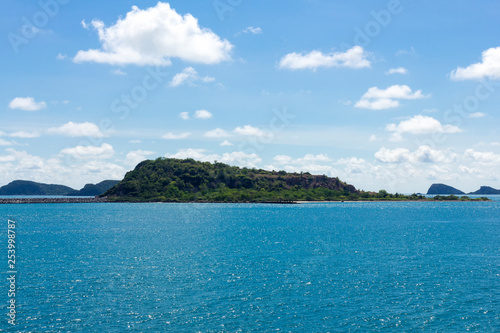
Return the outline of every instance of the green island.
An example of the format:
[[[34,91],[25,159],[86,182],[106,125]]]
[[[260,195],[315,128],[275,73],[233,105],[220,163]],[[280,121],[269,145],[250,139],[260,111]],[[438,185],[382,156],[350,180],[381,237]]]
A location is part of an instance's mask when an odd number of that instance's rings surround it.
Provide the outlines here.
[[[328,177],[324,175],[312,175],[308,172],[290,173],[283,171],[269,171],[261,169],[247,168],[242,168],[218,162],[202,162],[189,159],[159,158],[155,160],[147,160],[138,164],[135,169],[127,173],[122,181],[100,196],[106,197],[108,202],[218,202],[239,203],[243,202],[252,203],[292,203],[304,201],[432,201],[440,200],[457,201],[489,201],[485,197],[473,199],[465,196],[460,197],[453,195],[428,198],[420,194],[405,195],[401,194],[391,194],[384,190],[377,192],[369,192],[357,190],[354,186],[341,181],[336,177]]]

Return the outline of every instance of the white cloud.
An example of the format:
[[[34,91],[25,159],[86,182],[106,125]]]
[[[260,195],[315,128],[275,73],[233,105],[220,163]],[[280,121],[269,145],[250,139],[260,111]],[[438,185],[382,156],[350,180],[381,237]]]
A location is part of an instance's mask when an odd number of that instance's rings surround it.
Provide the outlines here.
[[[391,150],[384,147],[375,153],[375,158],[379,161],[385,163],[400,163],[405,162],[409,160],[409,155],[410,153],[408,149],[402,148],[393,149]]]
[[[62,155],[63,159],[57,158],[44,158],[30,154],[25,151],[18,151],[11,148],[6,149],[7,154],[0,157],[0,184],[5,184],[15,179],[23,179],[46,183],[51,183],[62,184],[76,188],[80,188],[87,183],[97,183],[106,179],[122,179],[125,173],[125,169],[121,166],[101,160],[75,159],[73,164],[68,164],[67,155]]]
[[[263,161],[258,155],[254,153],[248,154],[240,151],[236,151],[229,153],[224,153],[223,155],[213,154],[208,154],[205,149],[197,149],[189,148],[180,150],[175,154],[166,154],[165,157],[183,159],[190,158],[201,161],[206,161],[211,162],[216,161],[232,165],[235,165],[243,167],[255,167]]]
[[[292,162],[292,157],[291,157],[287,155],[276,155],[273,159],[275,162],[281,165],[286,164],[288,164]]]
[[[7,141],[3,139],[0,139],[0,146],[8,146],[12,145],[12,142]]]
[[[50,128],[48,131],[49,133],[67,136],[72,137],[104,137],[104,135],[96,124],[88,122],[80,123],[75,123],[71,121],[59,127]]]
[[[333,67],[362,68],[371,67],[370,61],[367,58],[367,53],[361,46],[356,46],[344,52],[334,52],[329,54],[325,54],[316,50],[306,54],[292,53],[287,54],[280,60],[279,67],[282,69],[289,69],[293,70],[302,69],[311,69],[315,70],[321,67]]]
[[[407,133],[419,135],[423,134],[444,133],[452,134],[453,133],[458,133],[462,132],[460,128],[452,125],[442,125],[437,119],[427,116],[417,115],[409,119],[401,121],[399,124],[390,124],[386,126],[386,130],[390,132],[394,132],[392,141],[401,141],[402,137],[402,134]]]
[[[484,164],[493,164],[497,166],[500,162],[500,154],[497,154],[493,152],[480,152],[476,151],[473,149],[467,149],[464,154],[464,158],[470,159],[476,162]]]
[[[481,112],[476,112],[472,113],[468,116],[471,118],[481,118],[486,116],[486,114]]]
[[[220,146],[234,146],[234,144],[233,144],[227,140],[224,140],[221,144],[220,142]]]
[[[231,153],[225,153],[221,155],[215,154],[207,154],[207,151],[204,149],[197,149],[189,148],[180,150],[175,154],[168,154],[164,157],[174,158],[178,158],[182,159],[187,158],[191,158],[196,160],[203,161],[211,162],[216,161],[224,163],[231,165],[235,165],[243,167],[255,168],[263,161],[256,153],[249,154],[239,151],[235,151]]]
[[[201,110],[197,110],[195,113],[195,118],[200,119],[208,119],[212,118],[213,114],[208,111],[203,109]]]
[[[256,127],[254,127],[250,125],[246,125],[242,127],[236,127],[234,130],[235,133],[240,135],[247,136],[268,137],[272,136],[272,133],[267,133],[267,132]]]
[[[170,83],[169,83],[171,87],[176,87],[186,83],[190,85],[194,85],[196,81],[200,81],[206,83],[215,81],[215,78],[209,76],[201,77],[199,75],[197,71],[192,67],[186,67],[182,72],[175,75],[172,79]]]
[[[139,150],[135,150],[137,151],[131,151],[126,155],[126,159],[125,163],[128,165],[135,166],[139,163],[147,159],[147,156],[154,155],[155,153],[151,151]]]
[[[180,114],[179,112],[179,117],[184,120],[189,120],[190,118],[189,113],[187,112],[181,112]]]
[[[87,23],[86,23],[84,19],[83,21],[82,19],[81,24],[84,29],[89,29],[89,27]]]
[[[306,154],[303,158],[299,158],[295,161],[300,164],[301,164],[313,162],[329,162],[332,160],[325,154],[320,154],[316,155],[310,154]]]
[[[355,105],[355,107],[375,110],[379,110],[398,107],[400,104],[399,100],[409,100],[427,98],[431,95],[423,95],[421,89],[413,93],[409,86],[405,85],[394,85],[384,89],[380,89],[377,87],[370,87],[368,90]]]
[[[395,68],[389,69],[386,73],[386,75],[397,74],[407,74],[408,72],[408,70],[402,67],[397,67],[399,68]]]
[[[451,72],[450,78],[455,81],[464,80],[479,80],[485,78],[496,79],[500,79],[500,47],[488,49],[482,52],[482,60],[478,63],[472,64],[465,68],[459,67]]]
[[[204,149],[199,149],[190,148],[186,149],[182,149],[177,152],[178,153],[172,154],[166,154],[165,157],[171,158],[184,159],[191,158],[197,160],[204,161],[208,161],[212,162],[219,159],[220,157],[219,155],[215,154],[206,154],[206,150]]]
[[[163,139],[170,140],[177,140],[184,139],[190,136],[191,134],[190,132],[186,132],[179,134],[175,134],[171,132],[168,133],[162,136]]]
[[[40,137],[40,134],[37,132],[30,132],[22,131],[19,131],[9,134],[10,137],[23,138],[35,138]]]
[[[258,166],[263,160],[255,153],[250,154],[239,151],[235,151],[230,153],[224,153],[221,157],[219,161],[231,165],[236,165],[240,166],[253,168]]]
[[[107,27],[102,21],[93,20],[91,24],[97,31],[103,49],[91,49],[86,51],[80,50],[74,58],[74,62],[91,62],[106,63],[114,65],[123,65],[127,64],[164,66],[172,64],[170,58],[178,58],[184,61],[207,64],[216,64],[230,59],[230,53],[233,46],[230,42],[220,37],[207,28],[201,28],[198,24],[198,20],[190,14],[182,16],[172,9],[168,3],[158,2],[157,6],[142,10],[135,6],[126,14],[125,18],[120,18],[114,25]]]
[[[139,144],[143,142],[141,140],[133,139],[135,140],[130,140],[129,143],[135,144]]]
[[[27,111],[37,111],[46,107],[46,103],[44,101],[38,102],[37,103],[33,97],[15,97],[9,104],[9,108],[12,109],[17,109]]]
[[[56,57],[57,60],[63,60],[67,58],[67,55],[65,54],[58,53]]]
[[[332,160],[325,154],[321,154],[315,155],[311,154],[307,154],[303,157],[299,158],[293,158],[287,155],[276,155],[273,159],[274,165],[267,166],[267,168],[275,170],[285,170],[289,172],[310,172],[314,174],[332,174],[337,172],[332,166]]]
[[[369,141],[372,142],[379,140],[375,134],[373,134],[369,137]]]
[[[111,70],[111,73],[115,75],[123,76],[128,75],[125,72],[120,69],[115,69]]]
[[[386,163],[450,163],[456,161],[457,155],[449,150],[437,150],[425,145],[424,145],[412,152],[405,148],[388,149],[384,147],[375,153],[375,157],[379,162]]]
[[[241,31],[241,33],[249,34],[247,33],[256,34],[260,34],[262,33],[262,29],[259,27],[254,27],[250,26]]]
[[[226,131],[220,128],[213,129],[215,130],[205,132],[205,137],[212,138],[217,138],[228,137],[229,135]]]
[[[114,148],[109,144],[105,143],[100,146],[79,146],[72,148],[68,148],[61,150],[61,154],[66,155],[70,155],[78,159],[102,159],[111,158],[114,154]]]

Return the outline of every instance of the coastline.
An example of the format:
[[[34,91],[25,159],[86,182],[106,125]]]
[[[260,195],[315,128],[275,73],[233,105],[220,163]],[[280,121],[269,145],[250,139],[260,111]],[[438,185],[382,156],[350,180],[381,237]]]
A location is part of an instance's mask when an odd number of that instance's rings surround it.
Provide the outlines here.
[[[0,204],[55,204],[53,203],[61,204],[68,203],[66,204],[83,203],[196,203],[205,204],[213,203],[232,204],[236,203],[249,204],[277,204],[286,205],[305,204],[328,203],[358,203],[381,202],[465,202],[494,201],[490,199],[484,200],[439,200],[431,198],[411,200],[340,200],[330,200],[320,201],[316,200],[310,201],[273,201],[251,202],[238,202],[194,201],[187,202],[171,201],[121,201],[109,200],[105,197],[74,198],[70,197],[66,198],[35,198],[32,197],[28,198],[0,198]]]
[[[36,204],[59,203],[103,203],[108,202],[107,198],[92,197],[86,198],[70,198],[72,197],[64,198],[45,198],[47,197],[39,198],[35,198],[31,197],[29,198],[0,198],[0,204]]]

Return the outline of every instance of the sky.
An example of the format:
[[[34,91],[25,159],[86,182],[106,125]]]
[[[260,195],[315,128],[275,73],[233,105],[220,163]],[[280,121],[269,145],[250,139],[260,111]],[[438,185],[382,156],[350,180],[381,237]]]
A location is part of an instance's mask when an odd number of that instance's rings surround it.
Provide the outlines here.
[[[484,185],[499,188],[500,157],[500,1],[423,1],[241,0],[146,1],[6,0],[0,13],[0,81],[0,186],[17,179],[68,185],[74,188],[108,179],[120,179],[141,161],[160,157],[189,158],[271,170],[302,171],[336,177],[363,190],[406,193],[425,192],[432,183],[445,183],[470,193]]]

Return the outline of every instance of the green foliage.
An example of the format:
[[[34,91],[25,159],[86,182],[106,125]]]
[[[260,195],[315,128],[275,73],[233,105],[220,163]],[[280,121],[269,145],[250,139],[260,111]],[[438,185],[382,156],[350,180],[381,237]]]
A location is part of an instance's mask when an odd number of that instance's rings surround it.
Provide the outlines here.
[[[399,194],[393,195],[384,190],[377,193],[359,191],[353,186],[345,183],[336,178],[331,178],[324,175],[317,176],[306,173],[288,173],[284,171],[268,171],[260,169],[252,169],[236,167],[217,162],[213,163],[196,161],[192,159],[179,159],[160,158],[141,162],[134,170],[127,173],[123,180],[104,194],[110,201],[153,202],[280,202],[303,201],[320,201],[395,200],[424,200],[424,196],[418,195],[406,196]]]

